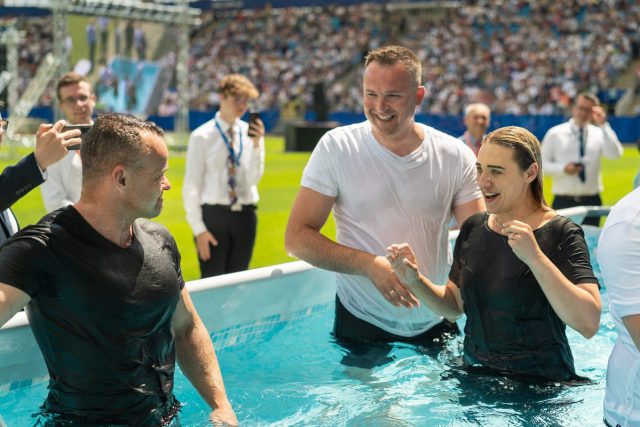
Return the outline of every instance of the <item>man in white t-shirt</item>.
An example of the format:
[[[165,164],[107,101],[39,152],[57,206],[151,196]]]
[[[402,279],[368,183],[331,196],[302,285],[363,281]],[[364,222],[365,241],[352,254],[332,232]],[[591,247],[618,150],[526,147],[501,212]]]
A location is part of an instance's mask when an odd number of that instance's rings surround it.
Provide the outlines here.
[[[460,224],[469,216],[485,209],[476,181],[475,158],[470,149],[454,138],[427,126],[414,122],[415,109],[424,99],[425,89],[421,84],[421,66],[414,52],[401,46],[386,46],[369,52],[365,64],[363,91],[363,106],[368,121],[331,130],[318,143],[304,171],[301,187],[291,212],[285,238],[288,253],[319,267],[337,272],[337,293],[334,335],[343,342],[381,342],[408,341],[427,346],[447,332],[457,332],[457,327],[419,304],[415,296],[398,280],[385,256],[387,247],[394,242],[408,242],[416,247],[419,263],[434,283],[446,283],[450,260],[448,228],[452,213]],[[337,243],[319,233],[333,208],[337,229]]]
[[[609,358],[604,403],[604,417],[607,424],[613,426],[640,426],[640,189],[636,189],[618,202],[611,210],[599,238],[597,256],[609,298],[610,313],[618,333],[618,338]]]

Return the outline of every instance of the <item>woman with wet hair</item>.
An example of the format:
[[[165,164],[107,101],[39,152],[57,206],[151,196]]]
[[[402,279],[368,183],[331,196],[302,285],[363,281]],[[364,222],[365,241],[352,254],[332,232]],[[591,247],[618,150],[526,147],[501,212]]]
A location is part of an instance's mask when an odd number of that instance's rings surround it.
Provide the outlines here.
[[[478,184],[485,200],[487,212],[474,215],[463,223],[455,246],[453,263],[447,285],[439,286],[431,282],[421,273],[412,250],[407,244],[393,244],[388,249],[388,256],[398,277],[432,310],[450,319],[466,314],[464,346],[464,362],[470,366],[479,366],[501,373],[532,376],[557,381],[569,381],[579,379],[575,372],[572,355],[565,332],[566,324],[589,339],[598,331],[601,306],[598,282],[593,273],[588,250],[581,227],[549,208],[543,197],[540,145],[536,137],[525,129],[518,127],[499,128],[487,135],[479,152],[476,165]]]

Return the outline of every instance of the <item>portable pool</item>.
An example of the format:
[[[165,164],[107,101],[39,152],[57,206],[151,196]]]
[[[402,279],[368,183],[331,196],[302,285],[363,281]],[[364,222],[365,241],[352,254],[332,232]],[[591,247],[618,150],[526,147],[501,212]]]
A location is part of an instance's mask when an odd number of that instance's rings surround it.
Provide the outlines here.
[[[543,386],[500,377],[472,374],[461,368],[462,338],[451,340],[442,351],[428,352],[415,345],[398,344],[387,347],[371,347],[366,356],[371,359],[373,368],[354,367],[346,360],[347,352],[331,338],[335,292],[333,273],[314,268],[301,261],[188,283],[194,303],[213,337],[228,393],[241,425],[246,426],[551,426],[601,426],[607,359],[617,336],[608,311],[606,289],[602,288],[603,308],[600,330],[594,338],[587,340],[567,328],[578,374],[591,378],[590,384],[572,387],[557,384]],[[47,393],[46,369],[23,313],[18,313],[0,332],[0,426],[31,426],[38,420],[34,416]],[[209,409],[184,377],[178,372],[174,394],[184,404],[180,417],[181,426],[207,426]],[[586,226],[585,231],[593,260],[599,229]],[[585,211],[572,209],[564,212],[580,221]]]

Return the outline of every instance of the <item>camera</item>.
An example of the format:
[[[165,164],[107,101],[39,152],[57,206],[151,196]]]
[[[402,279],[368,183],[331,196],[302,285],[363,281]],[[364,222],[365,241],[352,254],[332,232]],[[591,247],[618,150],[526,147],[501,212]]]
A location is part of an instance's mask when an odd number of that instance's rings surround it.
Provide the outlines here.
[[[92,127],[92,124],[81,124],[79,125],[69,125],[65,126],[62,130],[62,132],[65,132],[70,130],[79,129],[81,132],[80,137],[83,142],[85,138],[85,137]],[[78,150],[81,148],[81,144],[75,144],[77,145],[73,145],[67,146],[68,151],[69,150]]]

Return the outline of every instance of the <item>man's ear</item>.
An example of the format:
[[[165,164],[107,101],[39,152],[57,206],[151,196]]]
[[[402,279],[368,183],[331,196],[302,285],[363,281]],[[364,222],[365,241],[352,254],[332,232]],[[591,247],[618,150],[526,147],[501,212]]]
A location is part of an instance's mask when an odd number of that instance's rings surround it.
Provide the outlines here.
[[[124,190],[128,182],[128,177],[125,168],[121,165],[117,165],[112,171],[112,179],[118,189]]]

